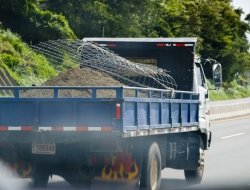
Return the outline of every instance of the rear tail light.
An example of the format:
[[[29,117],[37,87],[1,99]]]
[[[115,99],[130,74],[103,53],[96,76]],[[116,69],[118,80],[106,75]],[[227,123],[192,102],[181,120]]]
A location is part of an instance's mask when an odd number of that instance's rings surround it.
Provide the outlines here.
[[[116,104],[116,119],[120,119],[121,117],[121,105],[120,104]]]

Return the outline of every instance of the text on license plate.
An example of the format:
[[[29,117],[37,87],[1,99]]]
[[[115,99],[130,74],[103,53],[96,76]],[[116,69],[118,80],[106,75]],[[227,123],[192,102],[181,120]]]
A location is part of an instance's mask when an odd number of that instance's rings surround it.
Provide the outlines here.
[[[56,153],[56,145],[54,144],[42,144],[32,143],[32,154],[52,154],[52,155]]]

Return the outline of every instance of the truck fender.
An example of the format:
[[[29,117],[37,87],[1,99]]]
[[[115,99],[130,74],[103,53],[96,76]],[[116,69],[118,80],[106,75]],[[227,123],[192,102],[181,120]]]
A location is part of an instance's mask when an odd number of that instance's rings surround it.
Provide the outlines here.
[[[210,145],[211,141],[211,138],[209,143],[208,144],[209,139],[208,141],[208,133],[206,128],[201,128],[200,130],[200,134],[202,138],[204,146],[204,150],[208,150],[209,146],[207,145]],[[210,130],[209,132],[211,133]]]

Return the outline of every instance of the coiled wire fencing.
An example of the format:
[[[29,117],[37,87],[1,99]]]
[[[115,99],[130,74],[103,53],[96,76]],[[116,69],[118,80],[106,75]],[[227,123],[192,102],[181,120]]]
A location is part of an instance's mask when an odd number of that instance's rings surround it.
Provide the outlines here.
[[[27,85],[35,84],[39,85],[68,69],[76,67],[83,68],[88,68],[99,71],[103,71],[125,86],[136,87],[163,89],[167,90],[163,96],[167,97],[171,94],[173,94],[173,90],[177,88],[177,85],[174,79],[170,76],[166,70],[159,68],[155,66],[132,62],[125,58],[121,57],[113,52],[92,42],[80,40],[52,40],[47,42],[43,42],[36,45],[31,46],[32,50],[24,53],[30,59],[22,61],[24,62],[15,66],[14,70],[27,81],[29,81]],[[156,97],[160,96],[158,92],[152,93],[152,97]],[[33,50],[36,54],[32,53]],[[36,63],[39,62],[39,65]]]

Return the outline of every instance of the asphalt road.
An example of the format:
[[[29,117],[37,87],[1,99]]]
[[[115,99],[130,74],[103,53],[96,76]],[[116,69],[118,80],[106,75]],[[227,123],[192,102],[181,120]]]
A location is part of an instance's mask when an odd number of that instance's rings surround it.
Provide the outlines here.
[[[188,186],[185,181],[184,174],[182,170],[165,169],[162,172],[162,184],[161,189],[205,189],[250,189],[250,121],[250,117],[244,118],[217,122],[211,123],[211,130],[213,133],[213,137],[211,147],[208,151],[205,152],[205,169],[203,179],[200,185]]]
[[[206,159],[205,162],[205,170],[202,182],[198,185],[188,186],[185,180],[183,170],[164,169],[162,172],[162,183],[161,188],[162,190],[169,189],[218,189],[250,189],[250,125],[249,127],[250,117],[243,118],[211,123],[211,129],[213,133],[213,136],[211,148],[205,152]],[[57,176],[53,176],[48,185],[48,190],[76,190],[61,178]],[[5,181],[8,186],[5,190],[30,189],[30,179],[18,180]],[[0,181],[1,185],[3,181]]]

